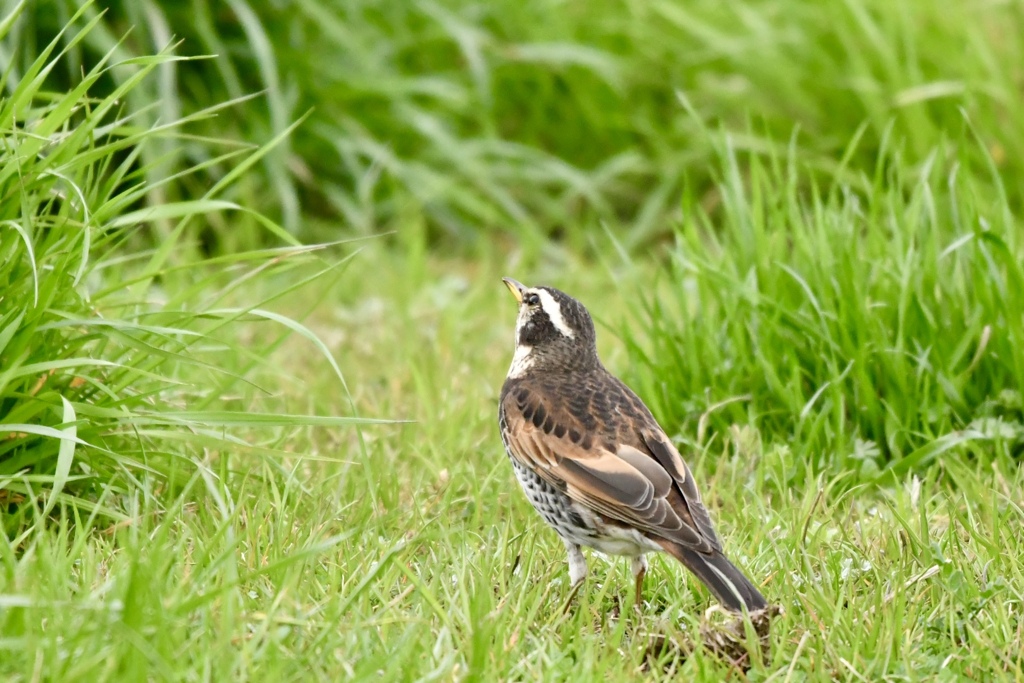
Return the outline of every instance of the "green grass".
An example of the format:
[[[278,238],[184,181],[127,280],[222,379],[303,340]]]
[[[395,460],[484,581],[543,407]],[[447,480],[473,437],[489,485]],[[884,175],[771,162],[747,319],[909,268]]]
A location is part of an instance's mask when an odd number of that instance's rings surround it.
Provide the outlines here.
[[[599,2],[573,13],[564,3],[297,3],[290,8],[196,1],[187,5],[142,2],[73,11],[65,1],[18,5],[0,30],[0,677],[6,681],[607,680],[1024,680],[1024,472],[1019,465],[1024,434],[1024,243],[1020,235],[1019,4]],[[638,612],[626,561],[591,558],[591,577],[569,610],[564,548],[519,492],[496,431],[496,399],[511,355],[514,307],[499,277],[561,286],[595,312],[604,362],[641,392],[691,465],[731,555],[784,611],[745,675],[698,650],[685,662],[644,662],[651,637],[695,634],[711,598],[674,562],[654,557]],[[338,238],[374,234],[389,226],[396,234],[358,242],[302,247],[291,234]],[[181,52],[163,50],[176,30],[186,38]],[[290,126],[312,103],[317,108],[288,136]],[[220,52],[208,61],[173,55]]]
[[[495,430],[495,399],[510,353],[513,306],[498,278],[507,266],[498,258],[472,268],[448,261],[417,261],[373,247],[357,257],[338,284],[321,292],[324,303],[307,323],[335,349],[361,413],[412,419],[415,423],[364,429],[365,455],[347,430],[296,430],[287,435],[287,454],[270,460],[214,459],[170,499],[144,484],[124,504],[129,520],[113,525],[60,505],[52,522],[32,532],[24,546],[2,551],[3,672],[10,678],[114,681],[147,675],[158,680],[463,679],[544,678],[566,680],[638,676],[649,634],[691,632],[711,599],[681,568],[662,557],[652,563],[642,615],[634,615],[627,563],[592,560],[592,576],[570,614],[561,614],[569,584],[561,544],[532,511],[516,486]],[[787,611],[773,629],[771,651],[748,673],[751,680],[786,679],[915,680],[924,677],[1018,680],[1023,674],[1021,631],[1024,475],[1005,448],[984,461],[949,457],[884,487],[860,484],[856,472],[791,479],[784,470],[794,464],[773,442],[761,445],[741,422],[731,436],[687,452],[731,553]],[[322,415],[348,411],[348,402],[301,339],[282,345],[269,359],[306,381],[277,393],[278,400]],[[628,290],[643,281],[625,274],[621,293],[607,293],[608,271],[596,270],[561,282],[600,310],[607,325],[619,329],[634,312]],[[715,681],[728,671],[705,654],[695,654],[681,675]],[[610,368],[628,368],[626,348],[604,329],[600,344]],[[532,279],[550,277],[562,267],[531,268]]]

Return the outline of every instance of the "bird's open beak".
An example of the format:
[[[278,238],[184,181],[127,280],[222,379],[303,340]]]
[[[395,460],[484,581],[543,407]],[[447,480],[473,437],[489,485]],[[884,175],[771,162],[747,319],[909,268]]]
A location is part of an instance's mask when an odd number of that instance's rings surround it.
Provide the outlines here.
[[[521,304],[523,299],[524,293],[527,288],[517,281],[511,278],[505,277],[503,281],[515,298],[518,304]]]

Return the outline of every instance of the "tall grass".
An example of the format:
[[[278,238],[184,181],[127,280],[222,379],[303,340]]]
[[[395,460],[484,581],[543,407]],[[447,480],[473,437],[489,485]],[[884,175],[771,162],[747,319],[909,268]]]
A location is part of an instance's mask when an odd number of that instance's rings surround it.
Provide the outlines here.
[[[975,163],[985,150],[971,150],[970,132],[960,141],[937,150],[921,166],[907,166],[902,153],[884,148],[873,174],[858,174],[859,183],[812,184],[798,153],[750,154],[738,149],[730,136],[708,135],[720,142],[718,202],[713,209],[689,196],[672,254],[670,297],[648,298],[644,315],[652,345],[648,354],[633,339],[632,348],[650,372],[641,373],[664,416],[692,438],[729,437],[731,424],[750,425],[767,442],[795,451],[796,462],[874,477],[883,466],[901,474],[963,442],[990,437],[1006,438],[1019,451],[1024,444],[1024,419],[1020,389],[1024,380],[1024,249],[1018,216],[1011,210],[995,163]]]
[[[63,500],[117,519],[123,514],[121,494],[139,492],[140,478],[156,477],[141,490],[175,493],[197,470],[216,466],[222,475],[244,464],[235,457],[274,452],[284,429],[348,423],[348,418],[295,416],[266,398],[271,392],[260,383],[276,376],[266,357],[280,339],[263,348],[246,345],[241,326],[261,319],[281,324],[281,338],[293,332],[307,336],[343,390],[344,380],[325,346],[297,321],[261,309],[268,302],[245,296],[252,284],[302,269],[269,298],[274,299],[335,270],[344,262],[318,258],[318,249],[300,246],[273,222],[222,198],[222,192],[271,150],[274,141],[257,149],[228,149],[215,159],[233,170],[192,199],[167,202],[163,184],[151,182],[145,153],[150,145],[189,139],[192,123],[214,112],[206,110],[175,121],[151,122],[149,108],[132,109],[130,91],[162,67],[182,60],[170,53],[119,61],[113,52],[86,67],[75,87],[63,93],[46,90],[49,75],[98,29],[99,18],[79,22],[88,6],[23,68],[7,64],[0,103],[0,396],[0,493],[5,504],[17,503],[3,519],[9,533],[23,527],[36,511],[42,520]],[[226,215],[245,216],[285,247],[202,260],[194,217],[213,224]],[[0,40],[10,47],[23,4],[0,25]],[[201,164],[167,179],[183,182],[208,167]],[[100,97],[92,88],[104,78],[118,84]]]
[[[561,0],[411,0],[303,0],[288,2],[113,2],[93,40],[78,45],[74,54],[106,53],[129,27],[133,32],[116,48],[127,54],[147,53],[181,37],[183,54],[216,54],[218,59],[166,65],[144,93],[164,109],[187,113],[261,89],[266,96],[208,121],[199,130],[216,139],[233,134],[246,141],[270,139],[310,109],[310,122],[262,162],[263,171],[240,190],[292,230],[369,233],[425,218],[435,235],[462,244],[496,231],[524,236],[561,235],[577,248],[586,245],[586,230],[599,225],[620,226],[627,246],[669,233],[681,190],[713,194],[715,150],[701,133],[704,124],[732,131],[736,148],[762,151],[784,143],[799,128],[799,155],[824,178],[870,170],[885,140],[899,147],[908,166],[923,164],[966,109],[984,141],[968,151],[976,162],[989,155],[1004,174],[1020,174],[1024,140],[1016,113],[1024,70],[1024,10],[1015,2],[839,0],[803,4],[784,0],[624,0],[567,3]],[[77,4],[70,0],[45,0],[20,28],[30,35],[44,34]],[[834,161],[857,130],[863,136],[853,157],[842,167]],[[195,140],[182,164],[210,156],[203,141]],[[1020,206],[1019,184],[1006,185],[1013,206]],[[696,118],[679,102],[688,100]]]

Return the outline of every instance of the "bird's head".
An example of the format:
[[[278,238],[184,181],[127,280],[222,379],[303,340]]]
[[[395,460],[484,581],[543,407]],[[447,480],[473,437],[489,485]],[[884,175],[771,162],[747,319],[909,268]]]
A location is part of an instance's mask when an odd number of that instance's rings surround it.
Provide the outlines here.
[[[517,301],[519,308],[516,326],[516,353],[510,375],[522,374],[526,369],[567,370],[587,366],[598,362],[596,347],[596,334],[591,316],[582,304],[560,290],[544,286],[528,287],[510,278],[503,278],[504,282]]]

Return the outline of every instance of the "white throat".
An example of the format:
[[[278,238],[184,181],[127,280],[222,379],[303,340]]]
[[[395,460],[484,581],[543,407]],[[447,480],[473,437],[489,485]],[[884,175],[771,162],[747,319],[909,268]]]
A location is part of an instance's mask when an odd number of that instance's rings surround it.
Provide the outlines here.
[[[517,345],[514,355],[508,374],[508,378],[516,378],[522,376],[533,364],[534,359],[532,355],[533,347],[526,345]]]

